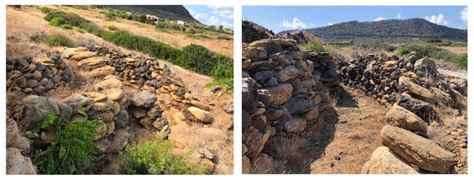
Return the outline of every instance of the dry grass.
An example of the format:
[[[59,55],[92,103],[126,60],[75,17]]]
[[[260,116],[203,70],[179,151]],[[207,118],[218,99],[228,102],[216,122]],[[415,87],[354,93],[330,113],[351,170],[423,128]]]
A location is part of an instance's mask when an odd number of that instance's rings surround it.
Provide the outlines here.
[[[441,48],[449,51],[456,54],[460,55],[462,54],[466,54],[467,52],[467,45],[466,47],[460,46],[438,46]]]

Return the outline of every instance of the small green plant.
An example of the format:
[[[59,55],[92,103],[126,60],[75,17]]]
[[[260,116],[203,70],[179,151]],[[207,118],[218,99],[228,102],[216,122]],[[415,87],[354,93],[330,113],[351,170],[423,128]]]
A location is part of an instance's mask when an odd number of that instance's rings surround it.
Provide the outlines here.
[[[68,38],[64,36],[60,35],[52,35],[47,37],[46,37],[44,41],[47,45],[51,47],[54,46],[58,46],[73,47],[75,46],[73,42]]]
[[[324,52],[328,52],[328,51],[324,46],[323,42],[319,40],[311,40],[310,42],[303,47],[303,50],[307,52],[314,52],[319,53]]]
[[[177,156],[172,153],[173,145],[168,141],[161,139],[159,137],[151,141],[146,141],[138,144],[134,146],[127,147],[124,153],[120,154],[120,158],[123,162],[119,171],[124,174],[205,174],[209,173],[209,169],[203,165],[190,163],[187,159],[182,156]]]
[[[33,153],[33,163],[38,167],[39,173],[50,174],[70,174],[81,173],[84,168],[92,164],[93,160],[93,155],[97,149],[93,141],[96,134],[96,129],[101,122],[97,120],[85,120],[82,121],[70,123],[64,126],[64,128],[60,128],[56,137],[46,149],[39,149]],[[44,125],[53,124],[60,118],[56,114],[52,113],[50,117],[49,113],[45,120]],[[41,127],[45,127],[42,124]]]
[[[117,27],[113,25],[109,25],[107,28],[112,31],[116,31],[119,29]]]
[[[52,26],[60,27],[61,25],[65,24],[65,22],[63,18],[59,17],[56,17],[50,20],[48,24]]]
[[[43,130],[49,127],[50,126],[54,126],[59,131],[61,128],[61,121],[59,117],[54,113],[51,112],[47,114],[41,124],[26,134],[30,138],[35,138],[39,137],[39,134],[40,130]]]

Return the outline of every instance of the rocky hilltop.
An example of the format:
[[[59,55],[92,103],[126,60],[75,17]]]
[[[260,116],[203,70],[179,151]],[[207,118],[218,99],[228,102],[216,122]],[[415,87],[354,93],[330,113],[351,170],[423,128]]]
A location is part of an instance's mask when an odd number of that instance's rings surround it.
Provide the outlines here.
[[[180,20],[185,22],[192,23],[201,23],[195,19],[184,6],[180,5],[100,5],[97,7],[107,8],[118,9],[130,12],[153,15],[163,19],[166,19],[176,21]]]
[[[414,18],[415,19],[397,20],[386,20],[370,22],[362,22],[354,21],[344,22],[324,27],[305,29],[304,30],[318,37],[320,37],[329,42],[333,41],[337,42],[346,41],[362,42],[376,39],[391,42],[401,42],[425,40],[441,39],[445,40],[467,42],[467,30],[457,29],[439,25],[430,22],[424,19]],[[285,31],[278,34],[283,34],[288,31]]]

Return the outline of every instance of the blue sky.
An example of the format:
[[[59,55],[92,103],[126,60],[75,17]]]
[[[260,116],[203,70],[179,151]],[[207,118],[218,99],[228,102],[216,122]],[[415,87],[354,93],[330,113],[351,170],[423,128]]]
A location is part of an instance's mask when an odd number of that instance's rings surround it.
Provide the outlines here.
[[[193,17],[202,23],[208,25],[212,25],[217,26],[222,25],[225,27],[229,28],[233,28],[233,17],[234,13],[233,10],[233,6],[217,6],[211,5],[213,6],[197,5],[185,5],[185,7],[190,13]]]
[[[326,26],[337,23],[355,20],[358,21],[374,21],[388,19],[396,19],[423,18],[437,24],[460,29],[467,29],[467,6],[244,6],[242,10],[242,15],[244,20],[250,20],[272,30],[276,33],[285,30],[310,28]]]

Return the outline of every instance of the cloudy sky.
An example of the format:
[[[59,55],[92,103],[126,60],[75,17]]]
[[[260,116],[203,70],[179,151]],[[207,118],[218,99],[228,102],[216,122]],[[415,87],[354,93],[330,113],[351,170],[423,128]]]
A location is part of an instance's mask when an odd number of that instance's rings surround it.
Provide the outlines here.
[[[276,32],[286,30],[312,28],[330,25],[337,23],[355,20],[360,21],[375,21],[391,19],[423,18],[437,24],[460,29],[467,29],[467,7],[463,6],[285,6],[243,6],[243,19],[253,21]]]
[[[229,28],[233,28],[233,14],[234,16],[233,7],[231,6],[215,6],[189,5],[185,5],[186,8],[190,13],[193,17],[202,23],[208,25],[212,25],[217,26],[222,25],[225,27]]]

